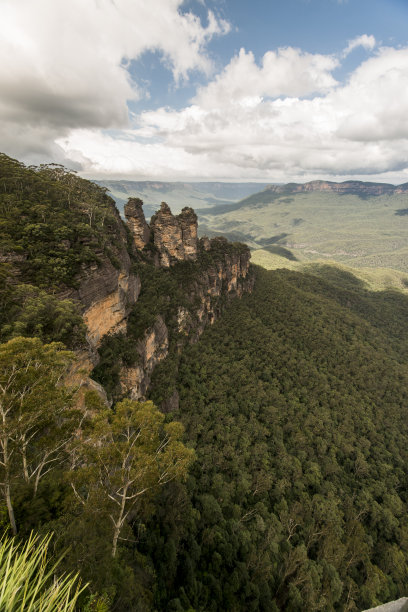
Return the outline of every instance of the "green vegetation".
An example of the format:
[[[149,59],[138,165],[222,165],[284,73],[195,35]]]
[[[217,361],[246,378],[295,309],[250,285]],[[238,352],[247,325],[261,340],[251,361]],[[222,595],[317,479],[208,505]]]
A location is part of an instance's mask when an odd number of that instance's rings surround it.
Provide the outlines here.
[[[59,299],[62,293],[66,294],[78,287],[80,274],[90,266],[95,268],[107,262],[119,268],[120,250],[127,247],[124,243],[125,231],[111,200],[102,188],[69,172],[59,165],[53,164],[36,167],[26,167],[21,163],[0,153],[0,342],[20,335],[35,336],[46,342],[62,341],[70,348],[79,348],[85,345],[85,329],[80,312],[80,303],[70,299]]]
[[[55,573],[59,562],[51,566],[47,563],[47,553],[51,537],[47,536],[41,540],[36,536],[31,535],[24,545],[15,542],[15,540],[4,537],[0,543],[0,609],[5,612],[25,612],[29,610],[33,612],[74,612],[78,598],[85,587],[79,588],[78,575],[72,576],[68,575],[56,578]]]
[[[194,314],[200,305],[196,290],[201,286],[205,288],[207,280],[205,275],[210,271],[217,274],[217,265],[225,264],[225,258],[246,253],[248,247],[240,243],[230,243],[222,238],[212,241],[211,251],[200,250],[197,260],[180,262],[170,268],[158,268],[148,262],[135,264],[132,271],[141,278],[141,290],[138,300],[128,318],[127,333],[104,337],[99,349],[100,359],[99,363],[92,372],[92,377],[103,385],[109,396],[116,400],[121,397],[120,382],[120,370],[122,365],[131,366],[138,364],[139,358],[137,343],[152,326],[159,315],[163,318],[169,333],[169,356],[164,364],[154,375],[157,380],[156,391],[161,387],[164,392],[156,397],[159,406],[167,393],[165,380],[170,382],[167,372],[167,368],[173,372],[177,367],[180,344],[185,343],[186,333],[178,330],[178,312],[180,307],[187,308],[191,315],[191,322],[193,326],[198,324]],[[211,296],[212,304],[215,309],[220,308],[226,301],[225,296]]]
[[[151,531],[144,548],[156,559],[158,609],[169,610],[361,610],[404,595],[408,592],[408,522],[404,509],[407,502],[407,395],[408,383],[407,326],[408,298],[399,292],[370,293],[352,275],[327,269],[325,279],[283,270],[269,272],[258,269],[254,293],[231,304],[222,319],[206,330],[199,342],[183,351],[177,383],[181,410],[173,415],[184,423],[188,439],[198,455],[185,490],[172,489],[172,511],[164,499],[148,527]]]
[[[304,258],[300,261],[286,254],[280,253],[272,247],[265,248],[252,251],[251,257],[251,261],[255,264],[269,270],[280,269],[287,269],[299,272],[304,272],[318,276],[324,275],[325,270],[329,270],[331,279],[335,275],[337,270],[340,275],[348,274],[360,280],[368,291],[384,291],[394,289],[401,291],[406,292],[408,288],[408,273],[390,268],[355,268],[329,260],[317,260],[311,264]]]
[[[23,609],[38,588],[42,596],[39,608],[33,599],[33,610],[72,609],[79,593],[69,600],[73,582],[69,577],[58,581],[59,590],[43,591],[55,569],[46,570],[45,555],[49,540],[47,534],[42,542],[29,536],[33,529],[41,534],[55,533],[53,552],[64,572],[79,572],[91,585],[79,597],[81,609],[107,611],[114,600],[117,609],[149,609],[152,594],[150,589],[152,565],[138,551],[135,530],[144,533],[143,521],[148,517],[161,490],[173,482],[182,483],[195,454],[182,443],[183,428],[180,423],[168,420],[150,401],[142,403],[125,400],[108,410],[94,393],[87,393],[87,411],[80,412],[72,408],[73,391],[61,384],[68,365],[74,356],[57,343],[45,345],[37,338],[16,338],[0,346],[0,461],[2,502],[0,506],[3,527],[29,541],[13,566],[7,565],[7,559],[14,557],[15,546],[6,542],[3,554],[0,546],[0,572],[7,581],[2,583],[0,593],[9,606],[0,608],[11,611]],[[22,591],[25,603],[14,607],[11,591],[12,580],[21,580],[28,588]],[[63,602],[66,595],[67,607],[58,608],[59,596]],[[50,608],[40,606],[52,596]],[[25,559],[29,561],[27,567],[21,564]]]
[[[27,168],[21,163],[0,153],[0,253],[8,258],[18,270],[22,278],[37,286],[49,289],[63,285],[75,286],[75,277],[81,269],[81,265],[98,264],[103,255],[116,262],[108,237],[118,233],[118,218],[113,214],[112,201],[102,188],[67,171],[60,165],[53,164]]]
[[[310,262],[327,259],[355,268],[389,268],[407,273],[408,249],[406,240],[407,226],[407,217],[404,212],[407,207],[407,194],[402,194],[362,197],[358,193],[344,195],[320,192],[277,194],[266,190],[243,200],[232,207],[219,207],[200,212],[198,225],[210,235],[239,236],[240,240],[246,242],[254,249],[275,245],[287,248],[299,261]]]
[[[0,489],[8,514],[13,535],[17,534],[17,527],[13,502],[16,488],[23,482],[32,490],[32,496],[36,497],[40,482],[49,472],[64,461],[67,446],[79,424],[79,417],[71,407],[71,393],[64,387],[58,384],[74,356],[63,348],[63,344],[53,343],[45,346],[38,338],[23,338],[18,337],[0,346],[0,464],[1,482]]]
[[[95,391],[85,392],[85,411],[73,410],[75,390],[63,384],[75,354],[65,349],[84,347],[84,328],[77,303],[61,298],[75,288],[81,270],[109,261],[116,265],[127,234],[104,191],[56,165],[31,169],[0,155],[0,493],[0,522],[17,538],[0,545],[0,609],[23,610],[18,597],[33,597],[33,609],[48,610],[34,603],[37,586],[45,607],[55,597],[50,609],[121,610],[185,612],[310,611],[354,612],[408,594],[408,417],[408,277],[401,263],[405,257],[403,196],[383,196],[372,199],[348,195],[326,200],[324,194],[285,194],[265,202],[250,200],[258,206],[255,220],[251,209],[237,206],[232,218],[220,213],[213,221],[216,232],[228,223],[228,231],[258,237],[254,258],[275,269],[257,269],[254,293],[226,305],[226,296],[211,297],[214,310],[225,313],[193,344],[199,322],[194,315],[208,289],[208,279],[218,275],[220,263],[244,252],[246,247],[217,239],[209,252],[202,250],[197,261],[180,263],[167,270],[154,267],[143,252],[132,267],[142,281],[142,292],[128,320],[128,333],[104,338],[100,351],[100,362],[94,372],[114,402],[108,409]],[[120,367],[138,364],[138,342],[160,315],[169,330],[169,356],[154,369],[149,401],[137,402],[121,397],[119,383]],[[55,534],[50,552],[63,576],[55,584],[50,580],[56,569],[44,563],[51,532]],[[187,308],[186,330],[178,325],[179,308]],[[88,585],[81,593],[74,575],[79,572]],[[327,265],[327,254],[349,264]],[[155,406],[165,406],[173,412],[164,416]],[[178,395],[180,408],[165,401]],[[355,272],[350,263],[369,266]],[[16,580],[24,583],[24,588],[12,590]]]

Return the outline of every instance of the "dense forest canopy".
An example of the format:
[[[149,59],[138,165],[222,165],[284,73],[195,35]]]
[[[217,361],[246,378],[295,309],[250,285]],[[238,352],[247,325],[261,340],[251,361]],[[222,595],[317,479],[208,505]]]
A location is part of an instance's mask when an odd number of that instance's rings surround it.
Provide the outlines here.
[[[221,320],[205,332],[199,343],[182,353],[177,385],[181,398],[178,418],[184,422],[188,439],[198,454],[189,479],[182,517],[168,517],[162,506],[162,525],[156,541],[163,541],[163,556],[174,541],[174,559],[179,559],[172,586],[163,566],[163,610],[170,592],[179,592],[177,601],[201,610],[361,610],[408,593],[407,448],[407,413],[408,371],[406,354],[408,298],[397,292],[371,294],[354,278],[327,268],[324,279],[286,271],[268,272],[258,269],[254,293],[232,304]],[[157,372],[156,383],[159,389],[161,372]],[[145,547],[154,555],[150,541]]]
[[[86,589],[78,596],[79,609],[192,612],[241,611],[358,611],[408,594],[408,416],[408,297],[399,291],[369,291],[361,280],[334,266],[320,266],[311,273],[253,268],[256,278],[253,293],[229,302],[222,295],[216,305],[222,316],[193,342],[182,341],[176,318],[179,306],[191,307],[191,290],[208,268],[241,251],[242,246],[217,240],[211,252],[201,252],[195,262],[181,262],[165,270],[128,250],[133,272],[141,278],[142,291],[128,318],[128,332],[104,337],[94,375],[104,385],[113,403],[109,408],[92,389],[85,394],[85,412],[75,409],[75,389],[63,385],[65,372],[76,356],[71,350],[87,346],[79,303],[62,298],[64,290],[74,287],[83,265],[97,265],[101,258],[115,259],[126,232],[105,191],[58,166],[30,168],[0,155],[0,481],[2,526],[24,543],[33,529],[44,542],[54,532],[48,552],[52,563],[64,553],[58,571],[79,572]],[[137,362],[135,344],[158,316],[167,322],[170,352],[154,371],[147,401],[134,402],[121,393],[118,365]],[[179,406],[167,415],[157,408],[174,392],[179,396]]]

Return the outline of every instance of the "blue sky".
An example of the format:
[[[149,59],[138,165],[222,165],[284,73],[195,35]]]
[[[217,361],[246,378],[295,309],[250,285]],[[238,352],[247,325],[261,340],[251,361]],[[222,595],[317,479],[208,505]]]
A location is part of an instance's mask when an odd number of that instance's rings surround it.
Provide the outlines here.
[[[0,0],[0,137],[5,152],[30,163],[57,160],[89,177],[170,180],[247,180],[272,181],[355,178],[400,183],[408,180],[408,0],[164,0],[29,0]]]
[[[210,0],[204,4],[197,0],[192,0],[181,5],[184,12],[194,11],[206,25],[209,8],[232,25],[227,36],[215,37],[207,47],[216,66],[220,69],[243,47],[253,52],[258,62],[268,50],[289,46],[298,47],[311,53],[341,53],[347,42],[365,33],[373,35],[379,44],[395,46],[408,44],[408,0],[347,0],[343,2],[335,0]],[[146,52],[133,66],[131,73],[137,78],[149,82],[150,108],[157,108],[167,104],[181,109],[194,94],[197,85],[206,83],[205,75],[196,71],[190,75],[189,81],[176,88],[172,76],[163,64],[161,52]],[[366,57],[367,53],[362,49],[356,49],[336,72],[336,77],[342,79]],[[146,107],[145,100],[131,106],[140,110]]]

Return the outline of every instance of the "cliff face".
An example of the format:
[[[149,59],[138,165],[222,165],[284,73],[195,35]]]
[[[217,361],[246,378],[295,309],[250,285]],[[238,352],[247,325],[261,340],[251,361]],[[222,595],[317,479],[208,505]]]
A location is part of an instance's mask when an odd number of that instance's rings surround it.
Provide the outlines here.
[[[249,272],[250,251],[245,245],[232,245],[222,238],[197,240],[197,216],[191,208],[185,208],[175,217],[167,204],[163,203],[148,225],[145,219],[141,200],[131,198],[125,208],[127,224],[133,239],[133,251],[128,252],[126,228],[119,222],[115,255],[119,265],[115,266],[104,257],[100,266],[84,267],[80,275],[76,295],[83,307],[83,317],[88,329],[87,339],[91,350],[87,368],[82,367],[82,373],[90,370],[89,364],[98,364],[99,352],[104,345],[106,337],[117,335],[119,345],[130,347],[131,358],[124,349],[123,357],[120,348],[114,362],[106,367],[116,368],[119,372],[113,395],[120,396],[126,395],[136,400],[147,398],[155,369],[171,353],[180,352],[185,342],[195,342],[208,324],[212,324],[220,315],[226,300],[252,290],[253,279]],[[172,410],[178,401],[177,391],[173,390],[162,406],[166,410]],[[166,269],[161,273],[162,284],[154,280],[154,269]],[[138,264],[143,281],[132,270],[131,259]],[[190,262],[181,275],[175,266],[179,262]],[[93,388],[89,378],[85,377],[82,382],[86,389]],[[128,332],[128,317],[132,312],[132,330]],[[154,295],[149,294],[149,282],[154,286]],[[144,302],[146,293],[151,301]],[[140,321],[146,321],[144,329]],[[102,355],[101,368],[105,362]],[[143,303],[139,307],[139,298]]]
[[[82,263],[82,268],[76,279],[79,288],[64,292],[63,297],[78,300],[82,307],[84,321],[88,330],[87,339],[92,349],[96,349],[104,335],[126,330],[126,322],[128,314],[138,298],[141,286],[139,277],[131,273],[131,259],[127,247],[127,233],[118,212],[112,202],[112,223],[110,227],[112,242],[110,246],[112,258],[109,258],[103,250],[97,253],[100,263],[88,265]]]
[[[129,228],[133,236],[135,245],[137,249],[143,249],[148,243],[150,239],[150,229],[145,219],[144,213],[142,209],[143,203],[139,198],[129,198],[128,203],[125,205],[124,210],[125,217]]]
[[[181,310],[179,314],[180,319],[179,330],[185,332],[189,328],[189,333],[193,332],[193,336],[196,340],[208,324],[212,324],[221,314],[222,306],[217,298],[224,296],[228,299],[236,297],[241,297],[244,293],[252,291],[254,279],[249,273],[250,259],[250,252],[247,248],[244,252],[226,253],[205,269],[193,284],[191,296],[200,300],[200,305],[196,311]],[[209,242],[210,248],[203,239],[200,246],[210,254],[212,250],[221,251],[223,247],[228,242],[222,238],[214,238]],[[188,322],[191,313],[195,315],[195,321],[189,327]]]
[[[152,373],[157,364],[167,356],[169,347],[168,330],[161,316],[157,316],[154,325],[146,331],[142,339],[137,342],[137,350],[140,360],[139,364],[131,367],[122,367],[120,377],[121,390],[123,394],[129,395],[131,399],[138,400],[145,397],[148,388],[150,383]]]
[[[127,317],[133,304],[137,301],[141,286],[139,278],[124,271],[120,271],[115,280],[115,290],[105,293],[101,292],[95,302],[83,313],[83,317],[88,329],[88,333],[87,338],[92,347],[96,348],[104,335],[122,332],[126,332],[127,322]]]
[[[192,208],[185,207],[178,216],[174,216],[166,203],[162,202],[160,208],[152,218],[150,226],[146,222],[142,208],[143,202],[138,199],[130,198],[125,208],[125,214],[129,228],[133,236],[136,247],[142,249],[152,240],[158,255],[157,264],[167,268],[180,261],[191,261],[197,259],[197,217]]]
[[[387,194],[406,193],[408,190],[408,185],[406,184],[395,186],[391,184],[383,183],[378,183],[358,181],[347,181],[339,183],[330,181],[315,180],[304,184],[291,183],[284,185],[270,185],[264,190],[274,193],[282,194],[291,193],[326,192],[332,192],[342,194],[351,194],[365,196],[365,195],[374,196]]]
[[[147,330],[137,343],[138,363],[133,366],[122,366],[120,376],[120,391],[135,399],[144,398],[149,391],[155,368],[169,355],[174,366],[186,343],[197,341],[207,326],[213,323],[221,315],[227,301],[252,290],[254,278],[250,271],[250,250],[244,245],[233,245],[223,238],[210,239],[206,238],[199,241],[197,245],[197,258],[190,274],[183,269],[183,279],[188,279],[179,298],[182,303],[175,302],[171,308],[166,308],[167,312],[165,320],[161,315],[157,317],[153,326]],[[174,388],[166,390],[165,397],[158,402],[164,411],[174,410],[178,404],[178,392]],[[172,301],[172,296],[167,295],[168,302]],[[158,295],[155,300],[159,301],[163,296]],[[166,274],[173,273],[170,268]]]

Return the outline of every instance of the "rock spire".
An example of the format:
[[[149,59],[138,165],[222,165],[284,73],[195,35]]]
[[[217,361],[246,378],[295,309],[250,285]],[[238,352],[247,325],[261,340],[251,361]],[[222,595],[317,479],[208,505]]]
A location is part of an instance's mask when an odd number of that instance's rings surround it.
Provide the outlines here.
[[[159,264],[164,267],[168,267],[179,261],[193,260],[197,258],[198,243],[197,230],[197,217],[192,208],[185,207],[179,215],[173,215],[167,203],[162,202],[160,208],[153,216],[149,226],[146,222],[142,208],[143,202],[136,198],[130,198],[125,207],[125,215],[129,227],[134,237],[136,247],[140,249],[144,248],[152,237],[158,253]]]

